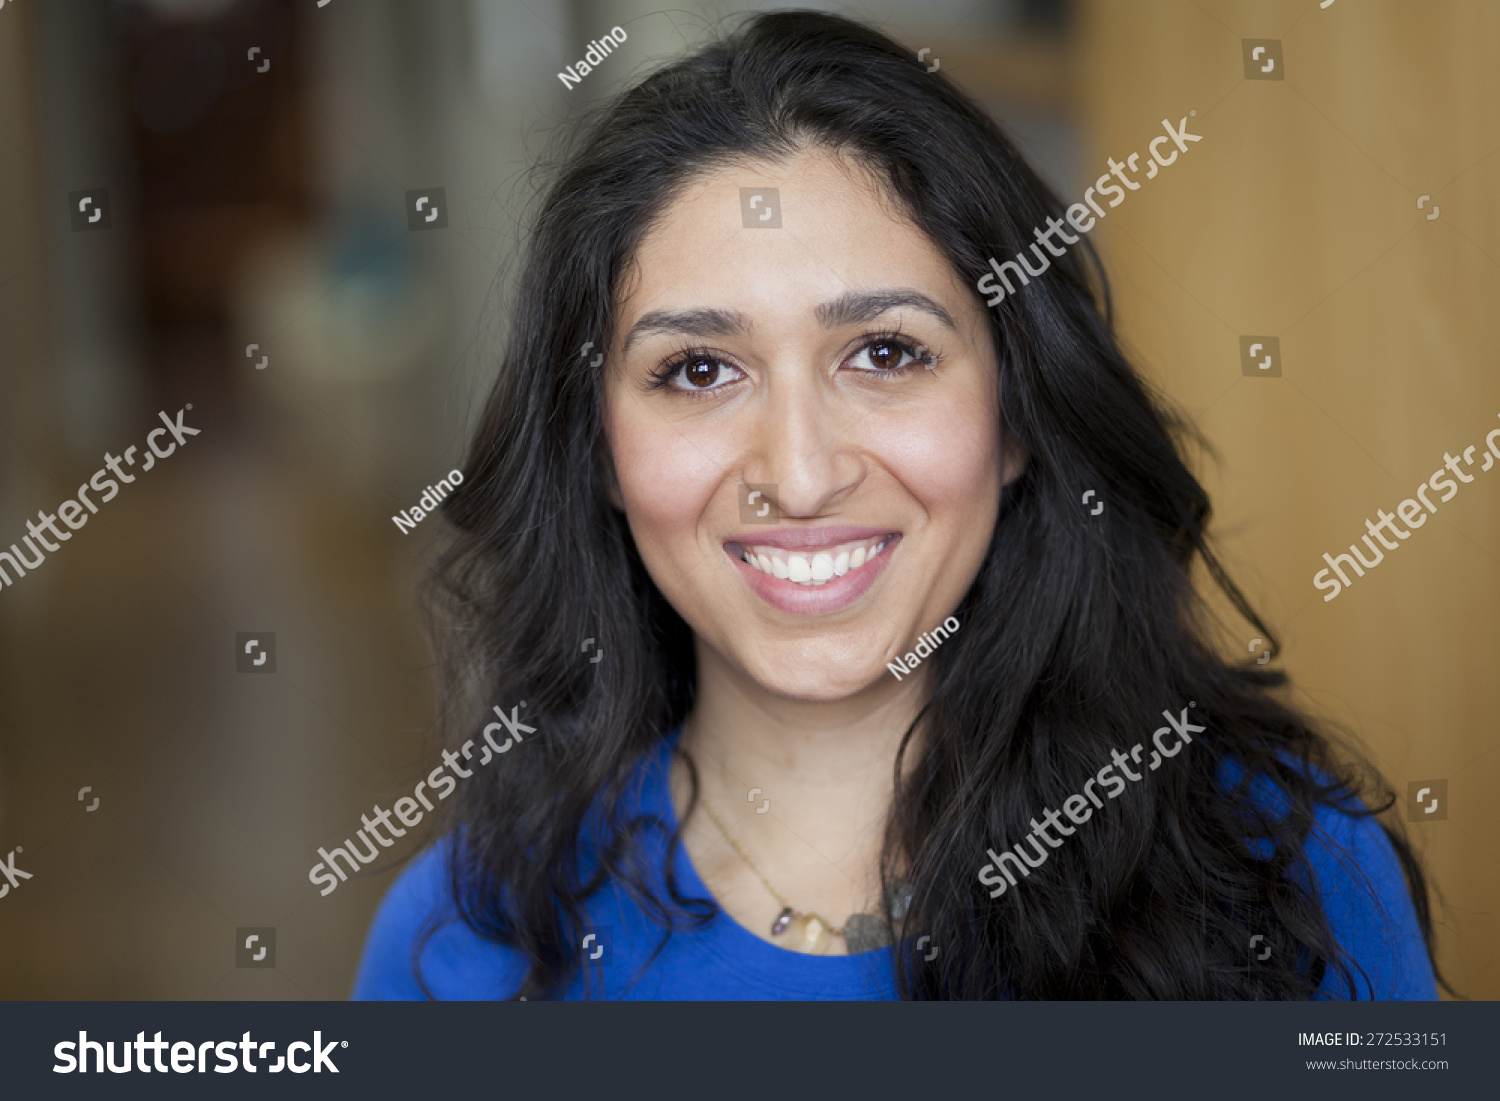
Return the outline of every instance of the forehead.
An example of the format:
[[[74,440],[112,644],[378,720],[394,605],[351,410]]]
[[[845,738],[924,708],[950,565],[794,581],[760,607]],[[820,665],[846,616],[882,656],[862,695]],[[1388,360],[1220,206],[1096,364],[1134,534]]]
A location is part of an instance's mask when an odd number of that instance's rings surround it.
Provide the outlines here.
[[[753,316],[807,311],[844,293],[897,282],[913,286],[934,297],[967,298],[963,284],[941,251],[906,215],[871,172],[846,157],[815,147],[782,160],[738,162],[711,170],[691,180],[667,206],[640,243],[622,295],[620,317],[626,327],[641,314],[655,308],[693,306],[737,309]]]

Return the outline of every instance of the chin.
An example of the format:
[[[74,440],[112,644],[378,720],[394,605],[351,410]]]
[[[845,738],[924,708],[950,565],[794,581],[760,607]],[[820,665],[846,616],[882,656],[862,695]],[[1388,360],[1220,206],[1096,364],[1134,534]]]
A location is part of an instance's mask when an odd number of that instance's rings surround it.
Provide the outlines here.
[[[826,654],[821,662],[789,661],[785,663],[746,665],[747,673],[767,691],[791,699],[808,702],[833,702],[849,698],[865,690],[888,672],[883,665],[864,667],[868,658],[857,665],[831,666]]]

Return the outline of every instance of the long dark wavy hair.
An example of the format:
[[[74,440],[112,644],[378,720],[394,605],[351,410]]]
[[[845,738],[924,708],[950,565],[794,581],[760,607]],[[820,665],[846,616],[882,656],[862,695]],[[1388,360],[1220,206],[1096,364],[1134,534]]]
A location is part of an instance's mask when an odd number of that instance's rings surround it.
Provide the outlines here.
[[[1214,620],[1191,583],[1197,562],[1259,636],[1273,638],[1214,555],[1204,537],[1211,506],[1179,450],[1198,437],[1146,387],[1116,345],[1103,272],[1087,240],[990,313],[1005,430],[1026,448],[1027,468],[1004,492],[988,554],[956,613],[964,627],[932,655],[933,693],[900,747],[882,865],[883,882],[909,881],[915,891],[894,952],[898,991],[910,998],[1309,998],[1329,976],[1350,997],[1356,976],[1310,889],[1305,852],[1316,808],[1362,795],[1374,815],[1395,798],[1358,755],[1341,749],[1284,701],[1285,674],[1221,658],[1212,639]],[[991,257],[1012,257],[1063,207],[986,115],[909,50],[859,23],[818,12],[783,12],[751,16],[734,34],[649,74],[565,134],[522,259],[507,347],[456,491],[442,507],[457,534],[429,584],[441,669],[439,726],[450,745],[472,738],[489,707],[528,701],[522,717],[540,729],[499,768],[483,769],[446,804],[452,889],[462,920],[531,961],[518,997],[558,996],[574,981],[586,900],[613,878],[668,931],[700,927],[715,911],[711,900],[689,898],[644,855],[667,824],[626,813],[630,780],[692,707],[696,674],[691,632],[648,576],[622,514],[610,504],[602,464],[602,372],[579,348],[608,346],[619,289],[644,233],[695,176],[729,164],[825,148],[862,162],[972,286]],[[1031,816],[1079,791],[1115,748],[1137,743],[1190,700],[1206,733],[1144,783],[1135,784],[1023,883],[993,902],[976,879],[989,847],[1023,839]],[[1426,882],[1408,843],[1383,825],[1400,858],[1431,955],[1432,929]],[[1274,781],[1286,797],[1279,816],[1249,789],[1252,776]],[[1108,505],[1101,523],[1078,505],[1082,486],[1096,489]],[[944,950],[931,962],[909,948],[920,931]],[[608,655],[597,665],[579,656],[587,636]],[[1246,947],[1257,933],[1274,949],[1264,962]],[[1226,759],[1242,779],[1225,784]]]

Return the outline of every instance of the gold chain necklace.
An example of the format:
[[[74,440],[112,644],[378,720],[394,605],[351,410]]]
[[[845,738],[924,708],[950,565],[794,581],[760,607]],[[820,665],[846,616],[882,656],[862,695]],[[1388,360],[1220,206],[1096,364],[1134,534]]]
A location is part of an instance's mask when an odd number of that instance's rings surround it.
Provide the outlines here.
[[[796,911],[775,888],[741,846],[704,798],[701,802],[707,814],[734,850],[782,907],[770,930],[772,937],[787,935],[787,947],[795,951],[811,954],[826,954],[834,936],[844,937],[849,954],[870,950],[890,943],[889,931],[884,921],[874,914],[867,912],[850,915],[843,927],[837,927],[817,913]],[[900,884],[895,894],[895,905],[888,908],[901,910],[894,917],[899,921],[904,915],[911,889]]]

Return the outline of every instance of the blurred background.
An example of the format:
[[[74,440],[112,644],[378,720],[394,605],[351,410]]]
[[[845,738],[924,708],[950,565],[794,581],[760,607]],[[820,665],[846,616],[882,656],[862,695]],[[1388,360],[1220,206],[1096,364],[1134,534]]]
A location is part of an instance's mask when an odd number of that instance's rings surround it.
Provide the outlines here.
[[[0,849],[31,875],[0,901],[0,998],[343,998],[388,872],[359,878],[322,898],[306,876],[317,858],[431,768],[432,666],[413,590],[442,534],[434,518],[405,535],[390,519],[457,464],[505,331],[503,303],[538,154],[570,115],[733,23],[749,6],[528,0],[0,0],[0,550],[158,424],[160,409],[202,432],[123,490],[42,565],[0,593]],[[1500,473],[1481,474],[1369,574],[1326,604],[1311,577],[1435,470],[1500,426],[1500,217],[1500,8],[1486,0],[890,0],[827,7],[875,23],[931,60],[990,109],[1066,202],[1182,115],[1204,139],[1092,231],[1110,270],[1120,331],[1141,369],[1200,426],[1218,455],[1200,457],[1228,565],[1279,637],[1302,704],[1354,732],[1399,794],[1397,808],[1442,893],[1440,962],[1467,996],[1500,997],[1500,827],[1486,792],[1500,782]],[[617,25],[629,39],[572,90],[556,74]],[[274,930],[273,953],[253,967],[235,953],[247,929]],[[1277,338],[1274,375],[1245,361],[1242,336]],[[247,632],[274,654],[274,672],[236,670]],[[1414,781],[1443,781],[1443,810],[1425,817],[1409,799]],[[430,225],[408,220],[419,189],[442,215]],[[1267,644],[1230,627],[1225,646],[1251,656]]]

